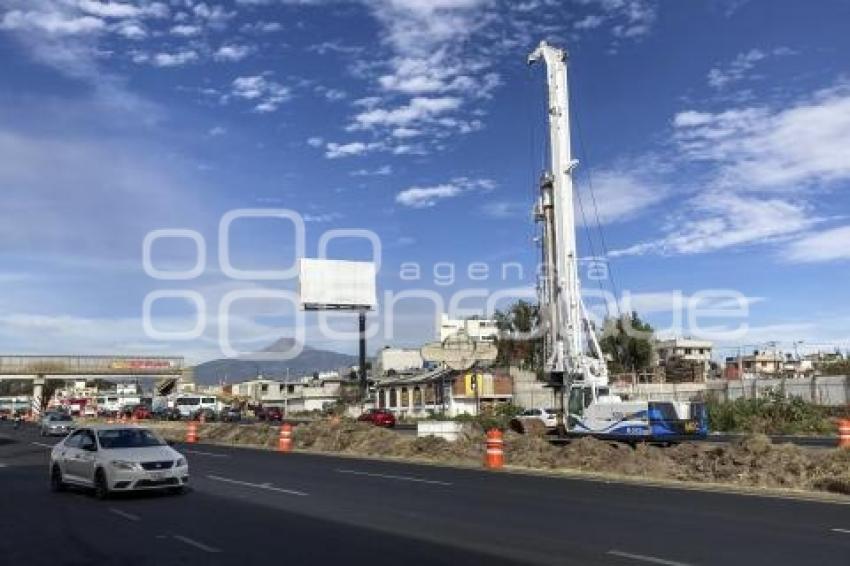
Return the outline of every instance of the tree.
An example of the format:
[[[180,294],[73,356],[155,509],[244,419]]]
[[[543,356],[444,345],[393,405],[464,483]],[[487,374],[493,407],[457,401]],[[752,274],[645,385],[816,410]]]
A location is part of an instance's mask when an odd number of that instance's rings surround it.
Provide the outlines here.
[[[652,360],[652,350],[653,328],[649,323],[642,321],[635,311],[628,315],[624,315],[618,319],[606,319],[604,327],[603,335],[600,341],[602,352],[609,356],[609,370],[614,373],[643,370],[649,368]]]
[[[516,365],[528,369],[534,369],[542,367],[543,355],[543,344],[542,337],[537,334],[540,320],[538,305],[523,300],[519,300],[504,311],[496,310],[494,318],[500,331],[500,336],[497,341],[498,352],[497,363],[504,366]]]

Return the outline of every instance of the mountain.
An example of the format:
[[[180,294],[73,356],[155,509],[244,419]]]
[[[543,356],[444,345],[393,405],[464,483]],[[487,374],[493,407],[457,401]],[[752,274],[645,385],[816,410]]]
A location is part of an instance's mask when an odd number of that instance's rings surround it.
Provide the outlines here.
[[[357,357],[332,351],[319,349],[304,345],[299,355],[291,359],[278,361],[257,360],[234,358],[212,360],[195,366],[194,373],[196,383],[211,385],[224,381],[231,383],[253,379],[259,373],[267,378],[276,379],[285,378],[288,369],[290,376],[310,375],[314,372],[331,371],[349,367],[358,364]],[[295,341],[290,338],[282,338],[263,349],[259,353],[287,352],[293,348]]]

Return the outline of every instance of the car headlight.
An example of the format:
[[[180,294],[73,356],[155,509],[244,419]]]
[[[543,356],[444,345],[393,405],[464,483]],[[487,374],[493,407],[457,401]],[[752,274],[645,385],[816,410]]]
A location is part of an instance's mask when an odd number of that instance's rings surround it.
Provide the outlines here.
[[[122,470],[135,470],[139,468],[139,465],[135,462],[126,461],[120,460],[114,460],[109,463],[115,468]]]
[[[176,466],[174,467],[183,467],[187,465],[187,461],[185,458],[181,457],[176,462]]]

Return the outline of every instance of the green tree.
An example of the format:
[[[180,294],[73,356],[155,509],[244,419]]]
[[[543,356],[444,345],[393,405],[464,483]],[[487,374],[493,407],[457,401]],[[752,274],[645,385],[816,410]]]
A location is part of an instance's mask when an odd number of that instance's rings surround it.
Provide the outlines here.
[[[494,316],[501,334],[497,342],[498,352],[497,363],[505,366],[514,365],[528,369],[534,369],[542,366],[543,354],[543,344],[542,337],[537,335],[540,320],[538,305],[523,300],[519,300],[504,311],[497,310]]]
[[[648,369],[651,363],[652,351],[653,328],[649,323],[642,321],[635,311],[618,319],[606,319],[600,344],[601,349],[609,358],[609,370],[615,373]]]

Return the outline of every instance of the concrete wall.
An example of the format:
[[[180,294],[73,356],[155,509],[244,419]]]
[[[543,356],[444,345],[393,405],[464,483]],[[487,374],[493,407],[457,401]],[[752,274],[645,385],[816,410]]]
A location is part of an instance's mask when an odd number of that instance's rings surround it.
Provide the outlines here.
[[[533,372],[516,368],[510,368],[510,374],[513,379],[513,403],[518,406],[526,408],[542,407],[543,408],[551,408],[557,406],[553,389],[545,386],[544,382],[538,380],[534,371]]]
[[[840,406],[850,403],[850,376],[821,376],[808,378],[723,380],[713,380],[702,383],[655,384],[616,384],[611,387],[614,393],[635,398],[654,400],[687,400],[703,398],[710,393],[722,400],[729,401],[741,398],[759,398],[769,390],[785,391],[786,395],[799,397],[806,401],[826,406]]]

